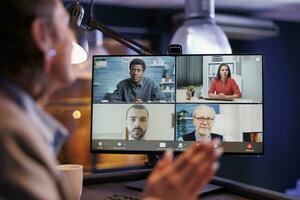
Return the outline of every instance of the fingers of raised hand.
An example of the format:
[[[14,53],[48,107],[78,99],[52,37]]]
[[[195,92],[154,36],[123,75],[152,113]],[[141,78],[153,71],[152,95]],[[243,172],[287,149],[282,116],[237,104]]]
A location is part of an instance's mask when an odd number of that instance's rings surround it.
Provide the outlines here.
[[[173,170],[180,174],[182,184],[190,190],[197,193],[196,189],[204,186],[211,178],[216,171],[215,167],[218,159],[222,153],[222,148],[214,148],[219,145],[219,141],[207,142],[208,141],[196,144],[176,161],[175,165]]]

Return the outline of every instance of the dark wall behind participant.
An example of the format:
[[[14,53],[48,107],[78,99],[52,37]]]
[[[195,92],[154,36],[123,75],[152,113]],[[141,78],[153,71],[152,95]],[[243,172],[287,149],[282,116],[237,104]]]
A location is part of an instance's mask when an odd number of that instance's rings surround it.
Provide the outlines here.
[[[232,48],[234,53],[264,53],[264,59],[264,133],[265,157],[258,157],[224,156],[221,162],[221,168],[218,175],[251,184],[283,192],[288,188],[295,188],[296,180],[300,178],[300,147],[299,143],[300,139],[300,127],[299,118],[300,104],[299,83],[299,68],[300,64],[299,55],[299,39],[300,29],[298,23],[278,22],[280,29],[280,33],[278,37],[249,42],[241,41],[231,41]]]

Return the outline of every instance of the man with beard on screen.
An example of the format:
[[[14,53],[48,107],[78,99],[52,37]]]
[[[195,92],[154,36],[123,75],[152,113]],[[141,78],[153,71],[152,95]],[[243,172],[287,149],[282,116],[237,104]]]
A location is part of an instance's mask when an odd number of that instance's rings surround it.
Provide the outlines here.
[[[143,140],[147,130],[148,126],[149,113],[145,106],[143,105],[133,105],[129,107],[126,114],[126,130],[127,128],[126,135],[126,139],[131,140]]]

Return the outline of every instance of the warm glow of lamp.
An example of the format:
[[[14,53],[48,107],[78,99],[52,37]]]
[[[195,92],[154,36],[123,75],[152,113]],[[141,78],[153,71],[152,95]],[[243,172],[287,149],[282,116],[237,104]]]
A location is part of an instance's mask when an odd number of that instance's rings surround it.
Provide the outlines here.
[[[88,56],[87,52],[79,45],[75,42],[73,42],[73,46],[71,56],[71,63],[74,64],[79,64],[87,60]]]
[[[88,56],[89,46],[88,48],[87,34],[85,30],[81,27],[81,22],[84,14],[84,10],[82,6],[80,5],[78,1],[74,1],[69,7],[68,9],[70,16],[70,26],[73,31],[76,40],[73,43],[73,45],[71,57],[71,63],[74,64],[79,64],[84,62],[87,60]]]
[[[73,118],[76,119],[80,119],[81,117],[81,112],[79,110],[75,110],[73,113]]]

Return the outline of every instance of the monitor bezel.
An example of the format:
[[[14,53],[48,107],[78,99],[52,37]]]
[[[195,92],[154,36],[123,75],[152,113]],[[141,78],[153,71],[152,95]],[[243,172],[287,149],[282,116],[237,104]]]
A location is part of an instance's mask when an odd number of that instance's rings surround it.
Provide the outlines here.
[[[93,94],[94,70],[94,57],[154,57],[152,56],[163,57],[167,56],[169,57],[190,56],[253,56],[258,55],[256,56],[261,56],[262,62],[262,103],[256,103],[262,105],[262,120],[263,118],[262,125],[262,140],[263,138],[262,147],[262,152],[228,152],[224,151],[223,155],[227,155],[250,156],[264,156],[265,152],[265,116],[264,111],[265,113],[264,98],[264,69],[265,71],[264,57],[263,53],[240,53],[236,54],[192,54],[170,55],[166,54],[144,55],[92,55],[92,69],[91,92],[91,109],[90,132],[90,152],[93,154],[107,153],[114,154],[147,154],[162,155],[166,150],[157,151],[129,150],[115,150],[93,149],[92,144],[93,139],[92,139],[93,111],[93,100],[94,92]],[[174,149],[174,154],[178,156],[180,154],[185,151],[175,151]],[[248,104],[250,103],[234,103],[237,104]],[[243,142],[247,144],[251,142]],[[133,104],[131,103],[123,103],[126,104]],[[226,102],[221,104],[227,104]],[[228,141],[223,143],[229,143]],[[251,104],[255,104],[255,103],[251,103]],[[176,142],[176,140],[173,141]],[[176,95],[176,90],[175,93]],[[110,103],[113,104],[115,103]],[[148,103],[143,103],[146,104]]]

